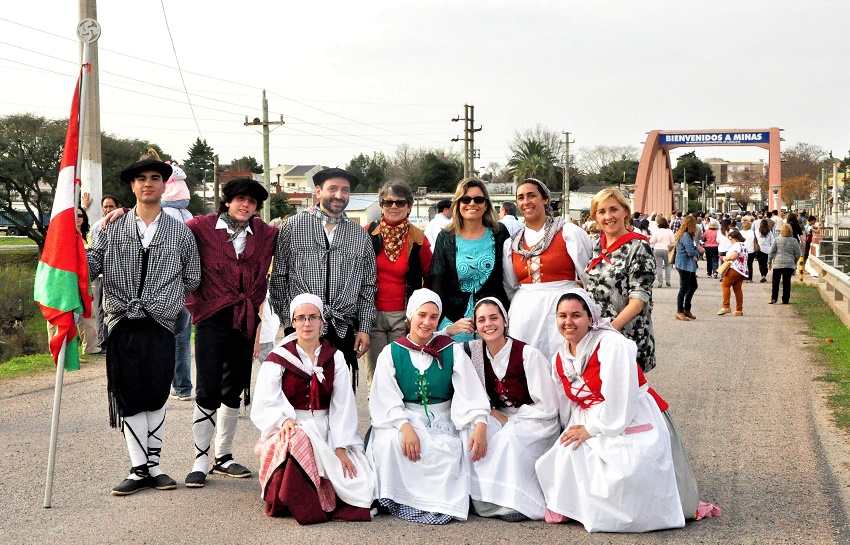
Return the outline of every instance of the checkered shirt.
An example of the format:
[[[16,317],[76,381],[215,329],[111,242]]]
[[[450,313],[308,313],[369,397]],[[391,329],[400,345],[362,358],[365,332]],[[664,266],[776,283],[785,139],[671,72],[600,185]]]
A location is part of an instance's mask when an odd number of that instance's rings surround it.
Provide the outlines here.
[[[680,227],[682,223],[683,219],[679,217],[677,217],[670,221],[670,229],[675,233],[677,232]]]
[[[367,231],[361,226],[345,217],[334,229],[332,242],[328,242],[322,220],[305,211],[288,219],[281,228],[275,253],[273,273],[269,285],[271,304],[285,326],[290,327],[289,302],[300,293],[311,293],[323,299],[325,327],[332,323],[337,334],[342,338],[347,334],[349,327],[356,326],[358,332],[370,333],[375,316],[376,272],[375,254]]]
[[[91,278],[103,273],[103,307],[107,314],[106,323],[110,331],[124,317],[135,319],[149,316],[166,328],[173,331],[177,316],[184,307],[185,297],[199,286],[201,275],[200,260],[194,236],[184,224],[166,214],[160,214],[157,228],[148,248],[149,256],[147,272],[141,297],[137,297],[141,278],[143,250],[136,225],[136,214],[134,209],[114,222],[103,226],[100,233],[87,250],[87,257]]]

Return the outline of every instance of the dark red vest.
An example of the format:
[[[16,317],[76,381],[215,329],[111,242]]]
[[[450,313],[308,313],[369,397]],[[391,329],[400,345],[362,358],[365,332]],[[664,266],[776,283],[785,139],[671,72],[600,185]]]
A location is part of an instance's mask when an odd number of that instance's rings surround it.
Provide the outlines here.
[[[583,394],[589,391],[591,395],[578,397],[573,394],[570,382],[564,374],[562,361],[559,353],[556,357],[556,369],[562,383],[565,393],[569,399],[579,404],[581,408],[586,409],[605,400],[601,392],[600,363],[598,357],[598,345],[588,362],[582,377],[585,383],[579,391]],[[647,391],[655,400],[662,413],[670,407],[651,386]],[[637,369],[639,386],[643,386],[647,382],[644,374],[638,363]]]
[[[266,359],[282,366],[288,371],[282,374],[282,388],[284,395],[294,408],[300,410],[325,410],[329,408],[332,395],[335,365],[334,358],[337,349],[327,341],[323,339],[316,365],[324,369],[324,379],[320,384],[315,375],[309,375],[282,357],[272,352]],[[299,359],[294,340],[282,346],[282,347]]]
[[[524,369],[522,353],[525,343],[514,339],[509,356],[509,361],[505,375],[502,380],[497,379],[490,360],[485,353],[484,362],[485,386],[492,407],[496,408],[513,407],[520,407],[526,404],[532,404],[533,401],[528,390],[527,380]],[[482,349],[486,351],[486,345],[482,342]]]

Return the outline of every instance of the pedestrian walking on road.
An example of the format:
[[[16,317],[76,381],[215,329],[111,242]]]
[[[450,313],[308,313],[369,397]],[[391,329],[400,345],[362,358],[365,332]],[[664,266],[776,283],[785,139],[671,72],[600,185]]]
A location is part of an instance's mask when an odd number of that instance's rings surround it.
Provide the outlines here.
[[[729,232],[728,237],[733,244],[730,250],[723,259],[724,262],[732,262],[722,281],[723,304],[717,315],[723,315],[732,312],[730,305],[731,291],[734,291],[736,302],[735,316],[743,316],[743,294],[742,285],[747,278],[749,269],[747,264],[748,253],[744,245],[744,237],[740,231],[734,230]]]
[[[782,304],[788,304],[790,300],[791,279],[801,255],[799,242],[793,237],[793,226],[786,223],[781,230],[781,235],[772,246],[768,258],[768,266],[773,270],[771,297],[769,303],[773,304],[777,302],[780,280],[782,284]]]
[[[161,197],[172,168],[161,161],[146,159],[133,164],[121,173],[121,181],[130,184],[138,202],[128,214],[104,226],[88,250],[87,258],[92,278],[103,273],[102,285],[108,332],[107,377],[110,405],[110,424],[116,428],[120,423],[127,445],[132,466],[130,474],[111,491],[113,495],[128,495],[152,486],[158,489],[175,489],[177,483],[161,470],[159,465],[165,431],[167,401],[175,367],[175,322],[183,306],[186,294],[194,291],[200,283],[201,269],[195,238],[181,222],[161,212]]]
[[[755,235],[758,248],[756,252],[756,258],[758,263],[761,276],[760,283],[766,283],[766,279],[768,271],[768,256],[775,241],[775,237],[771,228],[767,220],[761,220],[759,224],[758,230]]]
[[[684,321],[693,320],[697,318],[691,311],[692,298],[698,287],[697,276],[697,264],[701,248],[696,243],[696,221],[693,216],[689,215],[683,219],[679,230],[676,235],[676,247],[675,266],[679,274],[680,284],[677,300],[677,310],[676,319]]]
[[[676,244],[675,234],[669,227],[669,223],[663,216],[659,216],[656,229],[650,237],[649,243],[652,248],[656,266],[656,275],[657,287],[671,286],[671,272],[674,264],[668,261],[669,255],[669,247]]]
[[[720,225],[716,219],[711,218],[706,229],[703,234],[701,239],[702,245],[705,251],[705,255],[707,267],[707,277],[712,277],[716,278],[716,271],[718,266],[719,254],[719,242],[718,237]]]

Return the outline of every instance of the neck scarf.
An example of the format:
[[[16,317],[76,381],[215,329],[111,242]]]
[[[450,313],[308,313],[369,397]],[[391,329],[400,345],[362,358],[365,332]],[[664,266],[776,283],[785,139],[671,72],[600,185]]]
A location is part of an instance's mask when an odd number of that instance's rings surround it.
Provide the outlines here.
[[[219,217],[233,232],[229,236],[227,242],[232,242],[244,231],[249,227],[251,218],[242,225],[240,225],[236,219],[232,217],[229,213],[224,212],[219,215]]]
[[[608,247],[605,233],[602,231],[600,238],[600,245],[601,249],[600,254],[591,261],[587,266],[586,271],[589,271],[602,261],[603,259],[609,263],[612,263],[608,256],[621,247],[632,240],[637,239],[648,241],[646,236],[635,231],[628,231],[627,233],[621,236],[612,244]]]
[[[348,218],[344,212],[338,217],[334,217],[329,215],[317,205],[314,205],[310,211],[312,215],[330,224],[338,224],[342,222]]]
[[[512,239],[511,245],[513,252],[521,255],[523,262],[533,257],[539,256],[542,252],[546,250],[551,243],[554,237],[562,228],[565,222],[565,218],[548,216],[543,226],[544,234],[543,238],[536,243],[530,250],[524,250],[523,238],[524,229],[520,230]]]
[[[414,351],[422,352],[431,356],[436,360],[439,368],[442,369],[442,363],[441,352],[445,349],[451,346],[453,342],[451,338],[445,335],[434,335],[425,346],[419,345],[410,340],[408,336],[401,337],[394,342],[409,350]]]
[[[406,218],[400,223],[394,226],[388,223],[382,215],[380,222],[380,226],[384,249],[388,259],[392,262],[396,262],[400,255],[404,245],[404,242],[408,236],[410,224]]]

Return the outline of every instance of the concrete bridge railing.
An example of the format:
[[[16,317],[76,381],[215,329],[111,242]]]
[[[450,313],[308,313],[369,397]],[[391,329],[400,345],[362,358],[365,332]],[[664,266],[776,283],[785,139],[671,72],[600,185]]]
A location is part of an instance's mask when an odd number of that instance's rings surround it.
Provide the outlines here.
[[[824,300],[848,328],[850,328],[850,276],[827,264],[817,257],[810,255],[807,261],[807,265],[816,272],[819,291]]]

